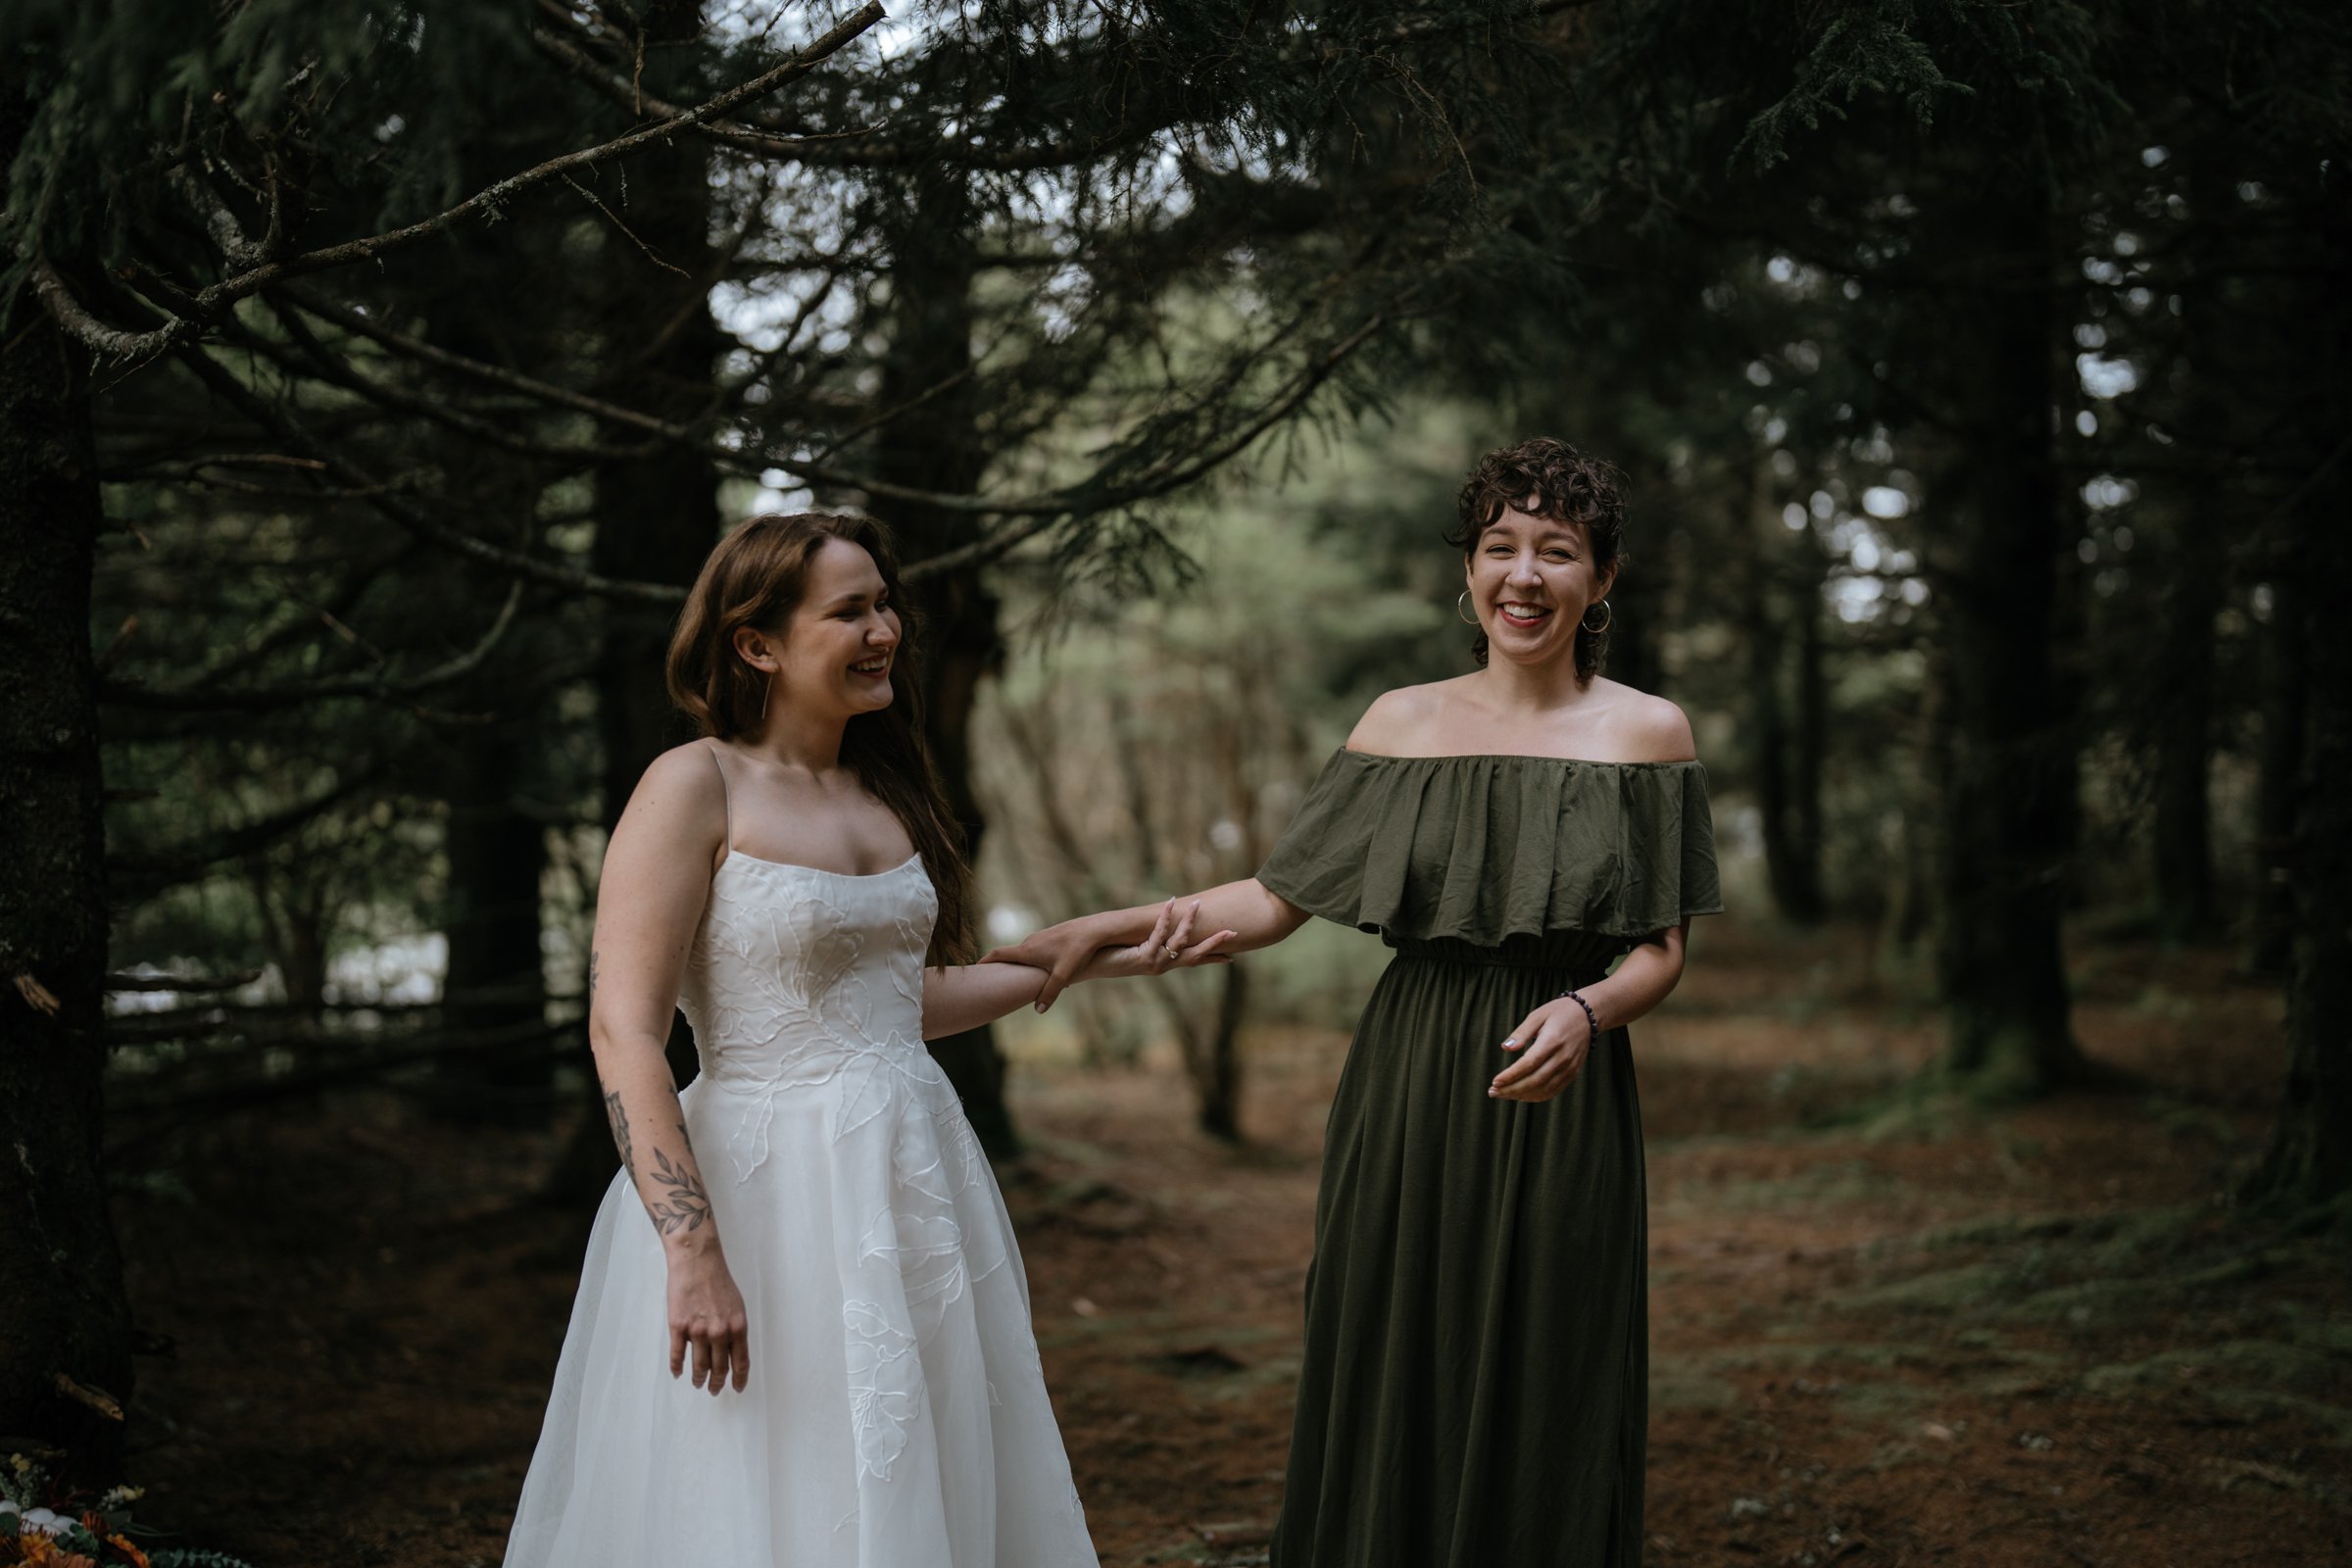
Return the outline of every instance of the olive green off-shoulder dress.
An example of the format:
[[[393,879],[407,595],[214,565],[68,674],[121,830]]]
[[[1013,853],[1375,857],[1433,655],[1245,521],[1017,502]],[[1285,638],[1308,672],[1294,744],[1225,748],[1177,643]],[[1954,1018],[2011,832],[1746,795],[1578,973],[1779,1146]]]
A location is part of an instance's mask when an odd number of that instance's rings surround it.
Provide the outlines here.
[[[1343,750],[1331,758],[1257,878],[1272,892],[1311,913],[1379,934],[1396,951],[1361,1015],[1330,1115],[1306,1296],[1305,1350],[1273,1568],[1635,1568],[1641,1558],[1646,1410],[1645,1195],[1638,1102],[1627,1031],[1604,1033],[1575,1083],[1546,1103],[1491,1100],[1487,1085],[1512,1058],[1498,1045],[1538,1005],[1597,978],[1640,938],[1720,907],[1704,771],[1697,762],[1611,763],[1518,756],[1390,758]]]

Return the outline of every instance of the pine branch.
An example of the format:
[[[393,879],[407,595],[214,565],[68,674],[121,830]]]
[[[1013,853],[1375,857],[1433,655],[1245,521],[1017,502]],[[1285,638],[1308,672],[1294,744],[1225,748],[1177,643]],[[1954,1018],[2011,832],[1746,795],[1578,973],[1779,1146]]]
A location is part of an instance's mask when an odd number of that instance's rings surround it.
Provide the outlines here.
[[[818,65],[885,18],[880,0],[870,0],[858,11],[784,63],[693,108],[595,146],[564,154],[498,181],[434,216],[392,230],[254,265],[192,295],[185,312],[172,315],[164,326],[139,334],[108,327],[82,307],[45,258],[36,259],[32,274],[37,293],[58,323],[99,355],[116,364],[144,363],[180,346],[236,302],[279,282],[357,262],[379,260],[475,220],[496,217],[507,203],[538,186],[623,156],[696,126],[813,71]],[[226,245],[231,265],[251,257],[252,247],[233,235]]]

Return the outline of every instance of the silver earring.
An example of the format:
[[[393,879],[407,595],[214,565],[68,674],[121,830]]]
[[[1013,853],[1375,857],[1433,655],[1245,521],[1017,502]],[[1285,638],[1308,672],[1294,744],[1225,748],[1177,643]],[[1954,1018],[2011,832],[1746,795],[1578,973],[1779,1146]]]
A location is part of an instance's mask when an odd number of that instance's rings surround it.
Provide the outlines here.
[[[1474,625],[1480,624],[1477,617],[1467,610],[1467,601],[1469,590],[1465,588],[1457,600],[1457,615],[1464,623]]]
[[[1590,617],[1592,607],[1589,607],[1584,616],[1580,618],[1580,625],[1586,632],[1596,635],[1604,633],[1613,622],[1613,609],[1605,598],[1595,606],[1602,612],[1602,620],[1596,625],[1591,622]]]

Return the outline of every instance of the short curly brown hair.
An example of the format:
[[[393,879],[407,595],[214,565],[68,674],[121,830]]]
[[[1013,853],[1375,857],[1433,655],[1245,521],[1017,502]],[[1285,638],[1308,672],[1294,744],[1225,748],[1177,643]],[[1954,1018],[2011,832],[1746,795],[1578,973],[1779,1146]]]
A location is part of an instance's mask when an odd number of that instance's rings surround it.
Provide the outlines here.
[[[1508,510],[1516,509],[1532,516],[1581,524],[1587,529],[1595,574],[1621,569],[1627,560],[1624,544],[1623,473],[1606,460],[1587,456],[1568,443],[1551,437],[1536,437],[1512,447],[1493,450],[1480,459],[1458,495],[1456,523],[1446,531],[1446,540],[1469,556],[1481,535]],[[1578,680],[1587,683],[1599,673],[1607,651],[1608,629],[1598,632],[1580,627],[1573,647]],[[1489,640],[1482,629],[1472,643],[1473,657],[1482,667],[1489,660]]]

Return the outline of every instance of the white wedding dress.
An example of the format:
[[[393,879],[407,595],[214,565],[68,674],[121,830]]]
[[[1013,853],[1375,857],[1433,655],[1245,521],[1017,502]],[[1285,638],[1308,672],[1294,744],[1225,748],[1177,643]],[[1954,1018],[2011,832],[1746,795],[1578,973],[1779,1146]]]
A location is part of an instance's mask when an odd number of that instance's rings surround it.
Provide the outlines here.
[[[921,966],[938,905],[918,858],[878,875],[853,876],[751,858],[728,849],[692,946],[680,1001],[696,1039],[702,1073],[680,1098],[727,1260],[749,1309],[749,1387],[712,1396],[668,1373],[664,1255],[626,1173],[616,1176],[596,1218],[547,1413],[508,1544],[505,1568],[597,1568],[677,1563],[721,1568],[1097,1568],[1032,1337],[1026,1282],[1000,1193],[955,1093],[920,1042]]]

